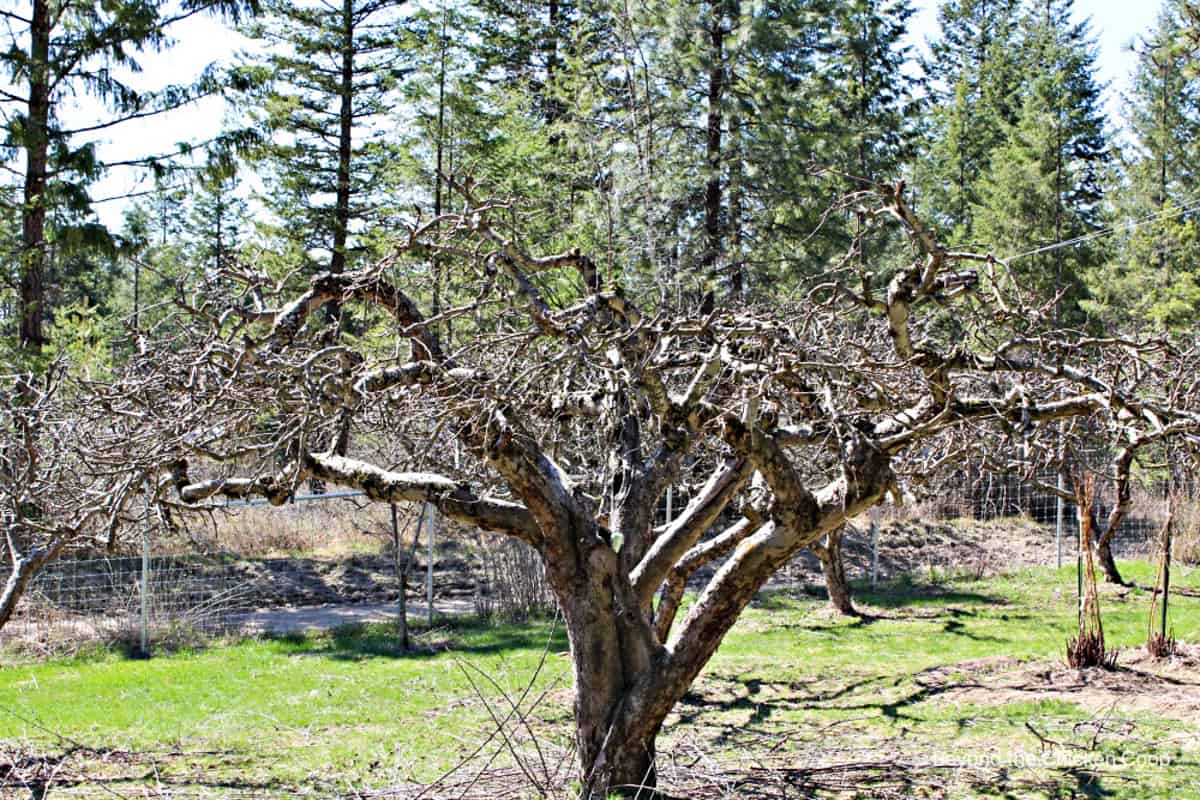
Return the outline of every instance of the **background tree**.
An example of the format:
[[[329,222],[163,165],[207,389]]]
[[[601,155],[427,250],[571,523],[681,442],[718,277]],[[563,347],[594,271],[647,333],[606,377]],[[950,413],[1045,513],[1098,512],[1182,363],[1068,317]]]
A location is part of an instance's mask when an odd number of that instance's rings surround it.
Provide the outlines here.
[[[336,4],[300,5],[282,0],[264,3],[264,13],[246,32],[259,41],[265,55],[242,64],[242,73],[251,88],[244,101],[263,128],[266,141],[254,160],[267,185],[266,204],[278,222],[277,233],[291,241],[293,251],[303,256],[308,271],[342,272],[365,245],[355,237],[378,219],[387,199],[381,182],[391,173],[385,168],[393,153],[385,125],[396,102],[396,88],[407,64],[400,0],[344,0]]]
[[[931,104],[927,143],[915,169],[919,205],[953,244],[973,242],[975,209],[980,204],[979,181],[991,168],[993,151],[1004,142],[1006,128],[1017,121],[1020,103],[1017,93],[1023,78],[1016,63],[1019,51],[1017,28],[1021,3],[1017,0],[950,0],[938,7],[939,37],[929,43],[930,55],[922,62]]]
[[[982,177],[975,209],[975,235],[992,253],[1006,258],[1027,253],[1009,264],[1012,277],[1044,298],[1063,292],[1063,299],[1054,306],[1063,318],[1078,321],[1084,274],[1101,261],[1100,240],[1033,252],[1046,246],[1087,235],[1104,227],[1103,183],[1110,152],[1102,109],[1101,88],[1094,79],[1096,50],[1087,22],[1074,23],[1071,0],[1053,0],[1030,10],[1022,18],[1021,36],[1023,65],[1034,76],[1025,93],[1017,121],[1007,127],[1005,140],[994,153],[989,171]]]
[[[865,188],[899,177],[914,153],[917,81],[904,70],[912,55],[905,43],[908,21],[913,12],[908,2],[857,1],[835,5],[828,30],[819,48],[818,84],[806,113],[819,109],[819,144],[813,156],[829,166],[829,179],[847,199],[843,210],[825,219],[818,233],[826,248],[825,263],[814,262],[808,271],[826,271],[832,266],[834,253],[849,253],[847,267],[864,271],[868,262],[883,275],[890,275],[885,265],[901,263],[908,254],[897,250],[906,244],[892,225],[876,225],[856,201]],[[832,609],[844,614],[855,614],[851,590],[842,557],[843,528],[834,529],[810,548],[819,560]]]
[[[46,343],[45,326],[50,310],[47,285],[48,221],[56,203],[64,203],[75,216],[84,215],[89,235],[104,232],[89,217],[88,185],[115,163],[103,163],[96,151],[96,138],[118,125],[172,110],[220,87],[216,75],[210,72],[191,85],[139,91],[121,75],[138,72],[137,54],[170,46],[169,27],[195,14],[210,11],[235,16],[254,5],[254,0],[189,0],[177,6],[151,0],[130,0],[101,4],[32,0],[17,11],[4,11],[10,41],[2,56],[11,87],[0,98],[5,107],[5,155],[19,175],[22,236],[17,341],[26,354],[36,355]],[[79,93],[92,95],[105,107],[105,114],[94,122],[72,125],[62,116],[62,104]],[[151,164],[163,154],[148,154],[122,165]],[[58,237],[80,235],[66,229]]]
[[[0,589],[0,627],[7,623],[30,581],[44,565],[68,552],[115,548],[120,534],[142,515],[134,507],[135,498],[145,498],[145,481],[153,481],[164,453],[151,441],[134,434],[135,425],[109,417],[107,409],[89,402],[98,398],[89,388],[112,378],[86,357],[98,354],[88,346],[87,320],[61,320],[63,334],[55,344],[58,351],[49,369],[37,376],[4,376],[0,382],[0,550],[8,563],[8,575]],[[71,374],[65,364],[78,363],[79,375]],[[98,353],[103,360],[107,355],[106,347]]]
[[[1122,182],[1113,194],[1113,223],[1122,234],[1109,261],[1086,276],[1091,299],[1086,309],[1107,323],[1124,327],[1147,325],[1160,330],[1185,327],[1195,322],[1200,301],[1200,280],[1195,267],[1200,254],[1195,215],[1196,162],[1200,152],[1200,84],[1189,68],[1190,58],[1183,35],[1185,20],[1182,2],[1165,3],[1155,28],[1137,45],[1138,57],[1130,93],[1124,100],[1125,116],[1131,140],[1121,152]]]
[[[238,193],[240,185],[235,164],[226,160],[220,160],[212,163],[196,177],[196,186],[186,227],[191,251],[191,258],[198,269],[214,275],[229,267],[245,234],[249,214],[247,201]]]

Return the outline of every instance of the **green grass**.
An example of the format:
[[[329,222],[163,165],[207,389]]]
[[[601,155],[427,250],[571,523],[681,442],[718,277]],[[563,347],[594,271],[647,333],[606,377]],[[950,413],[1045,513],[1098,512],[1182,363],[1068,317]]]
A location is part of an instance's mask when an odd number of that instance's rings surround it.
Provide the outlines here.
[[[543,621],[524,627],[494,626],[463,620],[448,631],[429,634],[440,652],[401,653],[389,625],[351,626],[326,633],[245,641],[229,646],[177,653],[138,661],[113,652],[58,662],[0,669],[0,739],[26,739],[45,744],[57,743],[55,733],[94,747],[136,750],[167,747],[265,756],[248,771],[276,783],[301,783],[314,775],[340,775],[352,782],[366,779],[372,765],[401,763],[418,778],[429,779],[452,763],[456,753],[486,728],[487,710],[476,700],[463,663],[481,668],[509,692],[520,692],[537,667],[548,640],[552,650],[537,684],[570,686],[569,661],[557,655],[568,648],[562,629]]]
[[[570,740],[570,669],[563,630],[546,619],[522,627],[494,626],[464,620],[425,636],[426,650],[399,653],[388,625],[356,627],[321,634],[237,642],[134,661],[117,651],[99,651],[68,660],[0,667],[0,740],[50,752],[81,744],[94,748],[157,753],[159,775],[200,775],[214,787],[228,780],[281,792],[298,787],[383,785],[432,779],[477,748],[493,727],[489,713],[522,692],[549,650],[530,697],[546,694],[533,716],[541,736],[564,745]],[[776,593],[762,596],[732,631],[694,691],[668,722],[664,746],[695,735],[714,756],[765,745],[812,760],[823,746],[870,748],[915,762],[947,753],[980,753],[1013,746],[1036,750],[1040,744],[1025,723],[1053,738],[1091,745],[1096,710],[1062,698],[1007,699],[1001,703],[945,702],[946,691],[980,678],[970,661],[993,658],[1061,662],[1064,642],[1075,629],[1074,570],[1027,570],[980,581],[936,575],[934,584],[918,578],[870,591],[860,586],[855,599],[872,616],[850,620],[831,618],[820,599]],[[1109,774],[1102,797],[1154,797],[1200,781],[1197,753],[1179,740],[1181,730],[1196,741],[1196,728],[1138,709],[1119,714],[1137,733],[1123,737],[1102,733],[1086,756],[1170,756],[1171,769],[1141,768],[1134,783]],[[1149,593],[1135,589],[1120,597],[1106,590],[1101,601],[1109,644],[1134,647],[1144,640]],[[1171,601],[1174,632],[1180,640],[1200,642],[1200,598],[1179,596]],[[1056,796],[1018,791],[1045,780],[1056,789],[1077,785],[1080,773],[1064,769],[1026,780],[1010,796]],[[1126,575],[1142,585],[1153,582],[1151,565],[1123,564]],[[1200,590],[1200,572],[1177,569],[1174,586]],[[955,796],[990,796],[968,786]]]
[[[717,663],[731,663],[743,658],[753,661],[767,652],[774,654],[773,665],[788,671],[790,665],[806,674],[849,665],[881,667],[914,671],[931,666],[997,655],[1026,659],[1056,657],[1076,628],[1076,579],[1073,566],[1060,569],[1027,569],[979,581],[964,579],[928,583],[916,578],[888,585],[873,593],[865,586],[856,587],[855,601],[880,617],[872,620],[827,618],[803,613],[819,605],[818,601],[770,595],[757,601],[722,646]],[[1102,587],[1101,601],[1106,635],[1112,646],[1132,646],[1144,643],[1150,592],[1132,588],[1124,598],[1116,597],[1109,587]],[[1172,598],[1171,619],[1178,639],[1200,642],[1200,601],[1190,597]],[[1152,585],[1154,569],[1149,565],[1135,562],[1123,564],[1125,578],[1143,586]],[[1200,588],[1200,570],[1175,570],[1172,587],[1193,590]]]

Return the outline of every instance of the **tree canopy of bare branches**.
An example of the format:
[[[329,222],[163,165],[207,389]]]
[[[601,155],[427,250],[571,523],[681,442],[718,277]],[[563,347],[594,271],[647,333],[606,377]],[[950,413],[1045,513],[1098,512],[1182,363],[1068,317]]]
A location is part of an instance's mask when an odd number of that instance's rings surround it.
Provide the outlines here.
[[[903,185],[874,187],[855,199],[870,226],[896,226],[911,243],[911,262],[891,272],[849,257],[800,296],[770,303],[720,302],[698,309],[659,306],[650,287],[625,286],[579,249],[539,255],[523,246],[516,202],[481,199],[461,184],[459,210],[413,224],[388,258],[365,269],[318,276],[298,289],[245,264],[222,278],[221,291],[179,298],[183,323],[151,333],[126,373],[96,403],[110,418],[137,420],[130,440],[154,442],[147,455],[161,461],[154,485],[161,506],[202,508],[217,497],[262,496],[280,504],[306,479],[353,487],[379,502],[428,502],[460,522],[519,538],[537,550],[567,625],[574,668],[576,742],[585,797],[655,783],[655,736],[757,591],[790,558],[890,495],[1000,441],[1032,463],[1062,460],[1062,428],[1085,423],[1125,453],[1159,440],[1200,434],[1194,353],[1166,342],[1105,339],[1044,326],[1052,301],[1026,299],[989,255],[947,251],[907,205]],[[469,299],[428,317],[428,276],[434,259]],[[685,585],[701,566],[717,567],[685,614],[678,614]],[[322,309],[337,302],[357,333],[329,337]],[[669,486],[687,497],[683,511],[663,525],[655,514]]]

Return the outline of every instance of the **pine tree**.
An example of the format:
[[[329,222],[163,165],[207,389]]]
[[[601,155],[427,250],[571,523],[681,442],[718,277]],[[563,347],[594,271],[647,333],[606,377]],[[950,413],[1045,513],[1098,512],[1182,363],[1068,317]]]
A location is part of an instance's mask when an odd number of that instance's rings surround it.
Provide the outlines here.
[[[728,0],[717,2],[664,2],[633,32],[642,52],[655,53],[648,72],[654,82],[639,116],[649,128],[643,149],[654,147],[658,205],[671,210],[661,221],[661,240],[676,242],[669,272],[688,287],[736,295],[764,291],[823,260],[825,241],[813,235],[837,193],[813,178],[812,167],[821,154],[822,125],[812,112],[820,92],[818,78],[820,48],[828,29],[826,5],[808,0],[780,0],[759,4]]]
[[[36,355],[46,343],[45,323],[49,316],[48,254],[53,234],[47,230],[54,203],[65,203],[70,210],[63,219],[83,220],[84,230],[60,233],[60,238],[87,240],[103,232],[90,217],[87,187],[108,166],[96,157],[96,138],[120,124],[169,111],[221,86],[211,72],[192,85],[167,87],[155,92],[139,92],[119,77],[120,71],[137,72],[137,54],[170,46],[168,30],[173,23],[206,10],[236,15],[255,4],[254,0],[191,0],[178,6],[161,0],[118,0],[102,3],[76,3],[57,0],[33,0],[25,10],[4,12],[15,44],[1,54],[12,88],[0,100],[5,106],[5,144],[9,157],[20,162],[22,245],[19,290],[20,317],[18,336],[22,349]],[[107,113],[93,123],[74,128],[65,125],[59,107],[79,94],[90,94],[103,104]],[[153,163],[158,157],[150,156],[125,163]]]
[[[555,83],[573,42],[580,41],[579,28],[586,25],[594,31],[606,16],[602,6],[587,8],[585,14],[576,2],[568,0],[479,0],[471,5],[469,15],[475,22],[471,29],[479,38],[473,49],[480,78],[495,85],[518,85],[530,93],[538,113],[548,121],[555,121],[564,111],[563,99],[556,90]]]
[[[395,89],[406,68],[401,0],[342,0],[336,4],[302,5],[285,0],[264,2],[264,15],[246,30],[263,45],[265,55],[256,63],[245,63],[242,70],[253,88],[245,98],[246,104],[262,108],[259,120],[268,140],[257,155],[267,188],[267,205],[280,221],[279,232],[291,241],[294,251],[310,254],[309,270],[344,271],[360,245],[355,235],[376,220],[385,203],[382,182],[392,150],[385,122],[397,103]]]
[[[187,237],[191,252],[190,259],[201,272],[214,276],[230,266],[231,260],[235,257],[243,236],[248,214],[248,207],[245,199],[238,195],[239,182],[235,165],[228,162],[214,162],[198,176],[192,199],[190,212],[186,226]]]
[[[1042,299],[1066,292],[1055,311],[1065,320],[1078,318],[1078,304],[1083,297],[1082,275],[1102,260],[1101,239],[1033,253],[1029,252],[1087,234],[1103,227],[1103,180],[1111,158],[1102,109],[1101,87],[1095,79],[1096,48],[1087,22],[1072,22],[1072,0],[1046,0],[1040,8],[1031,9],[1022,19],[1021,40],[1026,72],[1034,77],[1027,87],[1017,123],[1008,126],[1005,142],[993,153],[991,170],[981,180],[978,203],[973,207],[976,237],[998,256],[1009,259],[1012,277]]]
[[[1183,40],[1185,21],[1182,2],[1173,0],[1165,5],[1152,32],[1137,47],[1138,55],[1130,95],[1125,98],[1125,116],[1132,139],[1122,155],[1123,180],[1115,196],[1113,223],[1120,230],[1133,230],[1119,241],[1119,248],[1110,261],[1087,275],[1091,299],[1086,309],[1106,323],[1124,325],[1148,323],[1161,330],[1186,326],[1200,319],[1200,251],[1195,192],[1200,145],[1200,80],[1188,69],[1191,58]]]
[[[847,193],[863,191],[870,182],[893,182],[900,179],[902,166],[912,158],[917,110],[917,81],[904,71],[911,54],[905,42],[908,21],[914,12],[907,0],[854,0],[836,5],[821,61],[819,95],[823,98],[826,157],[834,168],[848,176],[843,191]],[[831,230],[827,238],[841,240],[843,250],[851,238],[858,240],[859,258],[879,257],[883,242],[867,242],[866,221],[856,215],[836,238]]]
[[[993,152],[1004,142],[1006,128],[1016,123],[1020,102],[1015,95],[1024,81],[1015,62],[1020,48],[1017,38],[1019,0],[950,0],[939,8],[940,36],[930,44],[930,56],[922,62],[930,97],[928,142],[916,167],[916,186],[921,209],[939,226],[949,243],[970,242],[974,233],[974,209],[979,203],[979,179],[991,168]]]

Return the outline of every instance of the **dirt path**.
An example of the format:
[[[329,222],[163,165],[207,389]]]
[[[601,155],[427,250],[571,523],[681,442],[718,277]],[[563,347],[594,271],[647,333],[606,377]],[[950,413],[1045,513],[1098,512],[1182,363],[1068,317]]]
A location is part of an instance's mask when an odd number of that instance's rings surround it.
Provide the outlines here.
[[[233,620],[234,626],[243,633],[273,633],[282,634],[335,628],[347,624],[396,621],[397,615],[396,602],[380,603],[331,604],[318,606],[286,606],[260,609],[240,615]],[[435,601],[435,616],[458,616],[472,613],[474,609],[471,601],[463,597]],[[408,607],[409,620],[425,619],[427,612],[425,604],[409,602]]]

